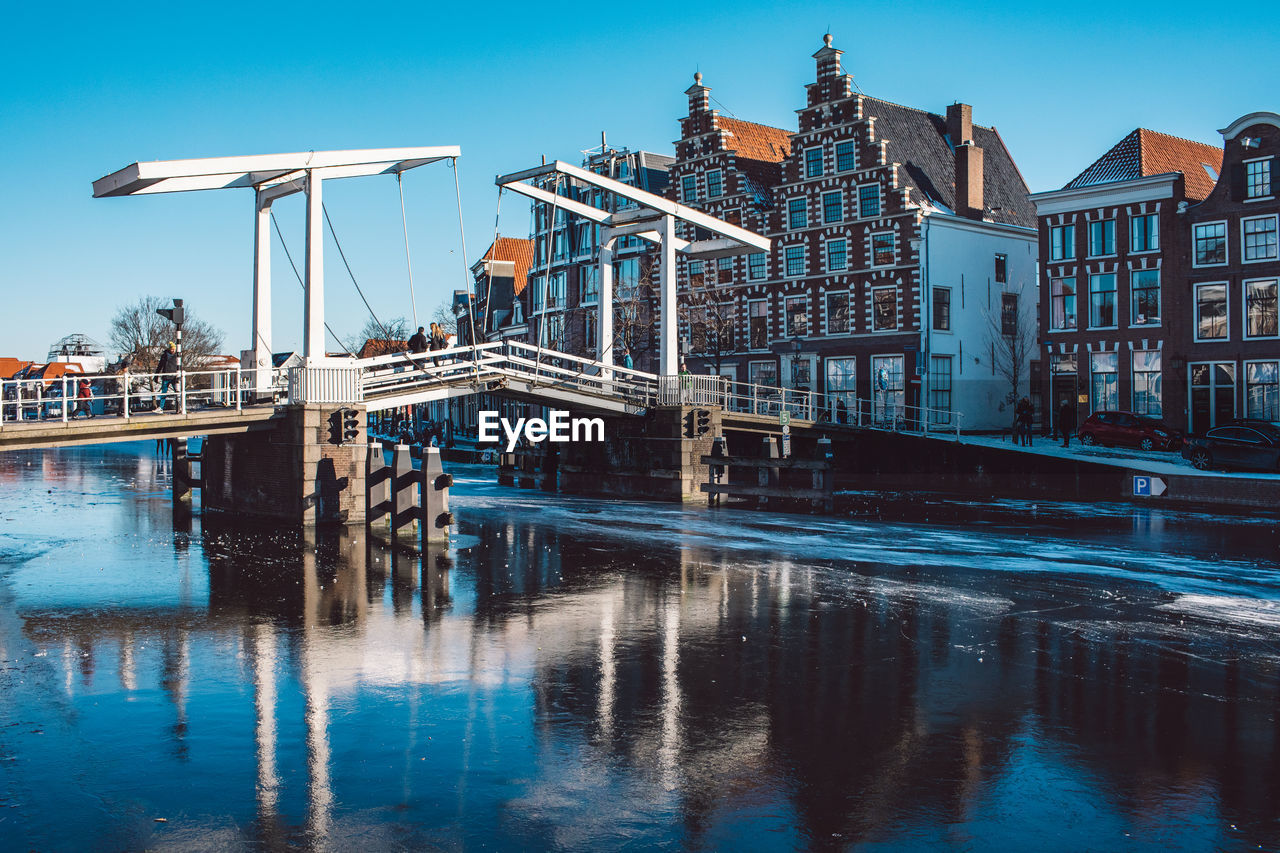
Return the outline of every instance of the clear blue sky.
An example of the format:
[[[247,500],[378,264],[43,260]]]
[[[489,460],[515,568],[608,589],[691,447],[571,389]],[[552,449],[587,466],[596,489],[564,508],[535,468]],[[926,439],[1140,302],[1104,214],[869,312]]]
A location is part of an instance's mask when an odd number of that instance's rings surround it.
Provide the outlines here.
[[[146,294],[178,297],[225,332],[227,353],[249,345],[253,195],[247,190],[93,200],[91,181],[136,161],[322,149],[458,144],[463,150],[460,172],[469,259],[476,259],[494,235],[495,175],[537,164],[541,155],[575,161],[607,131],[610,143],[671,154],[692,73],[700,68],[720,108],[748,120],[791,128],[814,70],[810,57],[830,30],[861,90],[870,95],[938,112],[957,99],[973,105],[975,122],[998,127],[1033,191],[1057,188],[1138,125],[1218,145],[1217,129],[1253,110],[1280,110],[1280,42],[1271,5],[1232,6],[1229,14],[1201,3],[1157,2],[1055,4],[878,2],[783,5],[751,1],[678,6],[643,4],[297,4],[20,4],[7,9],[0,39],[0,144],[5,170],[0,212],[0,354],[42,359],[53,340],[80,331],[105,342],[109,318],[119,306]],[[338,181],[324,195],[353,268],[382,315],[410,315],[399,205],[393,178]],[[450,170],[439,163],[405,175],[405,186],[420,316],[466,284]],[[276,350],[301,345],[301,293],[277,243],[274,249]],[[340,335],[356,331],[367,317],[331,244],[326,251],[327,317]],[[302,201],[296,196],[278,204],[278,216],[295,257],[302,252]],[[528,236],[528,204],[507,193],[503,200],[502,233]]]

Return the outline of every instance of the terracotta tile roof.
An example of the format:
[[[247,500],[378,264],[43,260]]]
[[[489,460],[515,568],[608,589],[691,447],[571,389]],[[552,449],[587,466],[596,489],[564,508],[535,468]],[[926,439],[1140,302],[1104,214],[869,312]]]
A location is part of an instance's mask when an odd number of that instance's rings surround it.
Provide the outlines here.
[[[530,238],[498,237],[483,256],[481,260],[512,261],[515,265],[515,274],[514,291],[515,295],[521,294],[526,285],[529,270],[532,265],[534,252],[534,242]]]
[[[0,357],[0,379],[10,379],[31,364],[30,362],[11,357]]]
[[[1065,186],[1069,189],[1141,177],[1176,172],[1184,175],[1186,194],[1189,199],[1198,201],[1207,198],[1214,188],[1222,161],[1222,151],[1220,147],[1192,141],[1142,128],[1138,128],[1126,136],[1079,175]],[[1206,166],[1213,170],[1213,176],[1206,170]]]
[[[722,116],[717,118],[718,128],[725,133],[725,147],[736,152],[738,156],[766,162],[780,162],[791,153],[791,131]]]
[[[384,355],[407,352],[409,348],[407,340],[385,339],[367,339],[356,356],[361,359],[371,358]]]

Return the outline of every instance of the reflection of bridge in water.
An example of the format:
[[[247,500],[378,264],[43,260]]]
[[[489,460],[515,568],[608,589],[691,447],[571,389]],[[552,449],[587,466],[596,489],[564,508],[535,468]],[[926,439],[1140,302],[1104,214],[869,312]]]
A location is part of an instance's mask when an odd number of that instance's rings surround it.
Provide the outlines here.
[[[69,701],[81,693],[141,695],[159,685],[173,709],[163,726],[176,757],[198,773],[206,720],[187,706],[208,692],[252,705],[259,840],[278,840],[304,829],[312,840],[378,831],[360,825],[364,763],[403,764],[405,790],[378,794],[419,804],[455,773],[477,801],[486,795],[479,780],[496,761],[520,765],[526,741],[536,768],[515,797],[491,791],[548,843],[570,844],[573,831],[608,832],[593,811],[623,789],[641,812],[672,810],[692,843],[715,845],[720,822],[748,802],[793,823],[799,847],[888,839],[915,815],[961,824],[996,797],[1014,795],[1019,775],[1085,776],[1102,801],[1090,804],[1141,826],[1178,791],[1209,797],[1245,837],[1265,838],[1275,819],[1279,781],[1266,768],[1277,759],[1276,682],[1265,658],[1220,648],[1221,664],[1204,656],[1175,624],[1119,623],[1087,597],[1028,592],[1022,582],[985,576],[980,591],[961,592],[965,579],[885,578],[773,558],[758,565],[738,554],[672,544],[636,551],[544,526],[482,516],[449,572],[438,554],[416,555],[373,548],[358,531],[314,539],[207,526],[201,538],[209,563],[207,606],[140,609],[33,608],[24,614],[24,634],[51,661]],[[305,803],[296,798],[299,760],[305,760]]]

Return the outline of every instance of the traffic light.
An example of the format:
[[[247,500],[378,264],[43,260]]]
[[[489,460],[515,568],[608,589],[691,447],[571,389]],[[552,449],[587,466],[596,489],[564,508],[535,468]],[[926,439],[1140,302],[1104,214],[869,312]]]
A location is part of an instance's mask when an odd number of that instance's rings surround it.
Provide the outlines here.
[[[358,440],[360,434],[359,413],[356,409],[345,408],[341,410],[341,437],[340,444],[348,444],[353,443]]]
[[[694,437],[700,437],[707,434],[711,428],[711,416],[709,411],[705,409],[699,409],[694,411],[695,421]]]
[[[331,413],[329,417],[329,443],[339,445],[343,443],[342,439],[343,429],[343,410],[338,410]]]
[[[696,416],[694,411],[690,411],[684,415],[684,438],[696,438]]]
[[[180,326],[184,323],[185,317],[185,311],[183,305],[183,299],[173,299],[174,308],[161,308],[157,309],[157,313],[174,323],[176,326]]]

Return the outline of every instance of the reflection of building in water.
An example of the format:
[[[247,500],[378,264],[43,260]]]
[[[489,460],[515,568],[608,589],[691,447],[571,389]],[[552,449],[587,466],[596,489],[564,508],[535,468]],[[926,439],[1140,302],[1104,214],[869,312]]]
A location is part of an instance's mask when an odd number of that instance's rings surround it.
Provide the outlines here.
[[[1172,788],[1213,791],[1225,819],[1259,828],[1276,819],[1280,792],[1261,755],[1276,761],[1275,676],[1256,655],[1220,650],[1235,662],[1220,665],[1186,643],[1174,625],[1116,623],[1101,609],[1027,595],[1015,578],[967,595],[905,573],[890,579],[773,561],[748,567],[721,554],[662,546],[636,552],[541,525],[485,523],[448,570],[430,553],[423,562],[379,548],[358,534],[308,541],[270,530],[219,529],[207,520],[202,547],[209,561],[208,608],[61,610],[24,614],[26,635],[58,662],[69,695],[115,676],[126,693],[163,686],[169,708],[168,737],[180,752],[203,724],[191,701],[205,666],[241,666],[251,718],[246,737],[256,750],[257,831],[267,840],[303,831],[316,847],[338,830],[343,800],[342,710],[405,695],[404,721],[378,735],[404,753],[403,799],[412,801],[412,785],[465,785],[407,766],[420,749],[430,712],[419,709],[414,686],[533,698],[528,719],[515,714],[500,732],[537,741],[541,763],[513,808],[536,812],[563,781],[571,755],[588,789],[625,775],[634,793],[677,812],[691,845],[713,844],[715,825],[745,802],[775,804],[807,839],[873,840],[887,837],[907,813],[936,815],[943,824],[963,822],[1030,743],[1092,779],[1137,821]],[[286,763],[283,743],[299,732],[305,775]],[[305,802],[306,816],[290,825],[289,803]],[[497,726],[473,708],[467,725]],[[1063,606],[1072,606],[1070,623],[1055,620]]]

